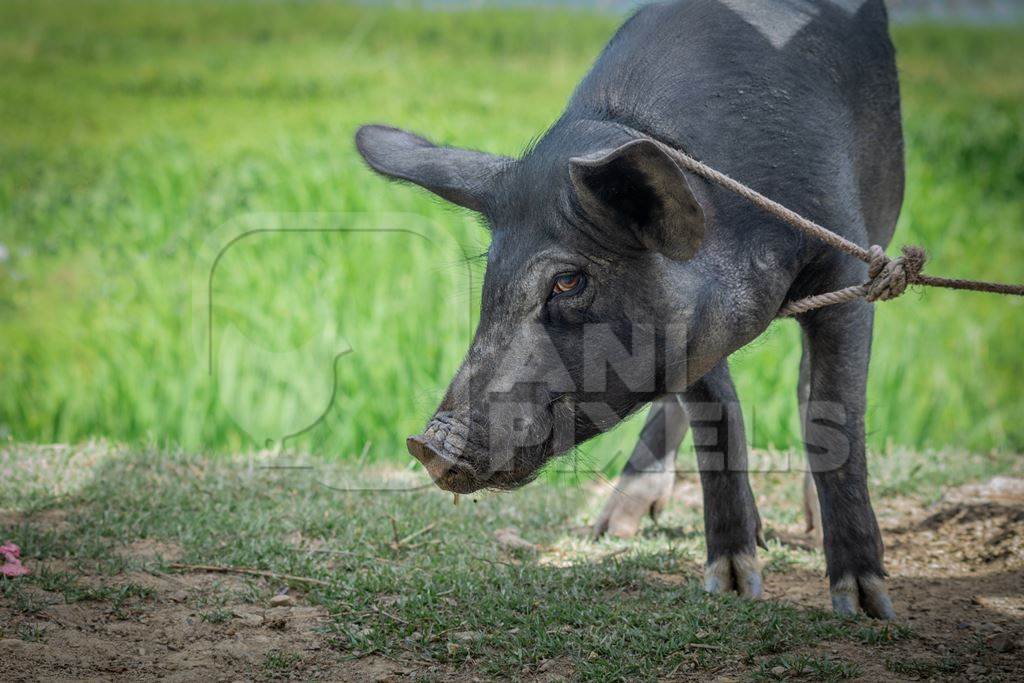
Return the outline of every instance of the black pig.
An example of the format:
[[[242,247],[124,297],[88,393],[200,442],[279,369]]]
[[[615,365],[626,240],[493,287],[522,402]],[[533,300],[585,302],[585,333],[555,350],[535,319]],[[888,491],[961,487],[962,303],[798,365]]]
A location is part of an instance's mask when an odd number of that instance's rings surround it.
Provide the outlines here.
[[[726,358],[766,330],[785,301],[866,281],[865,264],[800,234],[739,197],[681,169],[658,143],[683,150],[861,245],[889,244],[901,205],[904,179],[899,91],[883,0],[683,0],[643,7],[619,29],[549,131],[518,159],[436,145],[410,132],[378,125],[360,127],[355,142],[371,168],[389,177],[409,181],[483,215],[491,230],[480,322],[468,355],[424,433],[408,439],[408,448],[443,489],[457,492],[516,487],[530,480],[547,461],[654,402],[644,433],[622,477],[622,495],[612,498],[595,532],[630,533],[643,511],[658,511],[672,489],[672,460],[689,422],[702,428],[697,447],[704,496],[708,589],[761,596],[761,577],[755,557],[761,525],[747,477],[744,428]],[[873,305],[860,300],[798,316],[804,335],[799,390],[808,455],[818,499],[834,611],[890,617],[893,611],[883,583],[882,543],[866,487],[865,396],[873,317]]]

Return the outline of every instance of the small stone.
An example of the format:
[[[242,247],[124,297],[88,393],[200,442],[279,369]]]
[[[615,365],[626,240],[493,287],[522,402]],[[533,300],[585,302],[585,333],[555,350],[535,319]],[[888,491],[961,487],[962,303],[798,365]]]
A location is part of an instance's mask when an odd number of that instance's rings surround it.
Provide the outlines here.
[[[523,539],[516,528],[512,527],[495,530],[494,535],[499,545],[506,550],[536,550],[536,545]]]
[[[247,627],[258,627],[262,625],[264,621],[263,615],[253,611],[241,610],[233,611],[233,616],[239,620],[240,625]]]
[[[482,633],[475,631],[459,631],[452,634],[452,639],[459,642],[469,642],[478,640],[484,637]]]
[[[294,605],[294,600],[291,595],[283,594],[274,595],[270,600],[270,607],[282,607]]]
[[[779,677],[783,676],[786,672],[786,667],[780,665],[776,665],[778,666],[773,667],[770,671],[774,676]]]
[[[996,652],[1003,653],[1013,652],[1016,648],[1016,643],[1011,635],[1007,633],[1000,633],[989,637],[986,642],[987,646]]]

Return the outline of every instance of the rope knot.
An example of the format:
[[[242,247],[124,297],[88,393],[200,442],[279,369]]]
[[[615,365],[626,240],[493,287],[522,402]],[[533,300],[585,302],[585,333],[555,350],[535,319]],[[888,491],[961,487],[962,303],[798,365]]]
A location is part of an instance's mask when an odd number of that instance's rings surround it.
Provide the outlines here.
[[[880,245],[872,245],[868,251],[870,259],[869,266],[869,282],[865,283],[866,290],[865,297],[869,302],[890,300],[904,293],[908,285],[916,281],[923,267],[927,257],[925,251],[918,246],[906,245],[902,248],[902,255],[893,259],[888,257]]]

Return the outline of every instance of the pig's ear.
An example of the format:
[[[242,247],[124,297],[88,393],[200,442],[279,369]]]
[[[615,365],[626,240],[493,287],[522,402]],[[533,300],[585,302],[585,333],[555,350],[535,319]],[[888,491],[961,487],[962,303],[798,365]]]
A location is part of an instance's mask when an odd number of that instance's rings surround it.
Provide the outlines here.
[[[673,259],[686,260],[694,256],[704,236],[704,212],[696,197],[686,176],[674,161],[653,141],[639,138],[614,149],[570,160],[570,175],[581,206],[591,219],[609,226],[625,228],[641,247],[656,250]]]
[[[372,169],[385,176],[414,183],[453,203],[480,212],[485,211],[494,192],[494,179],[514,160],[480,152],[455,148],[439,147],[427,140],[410,132],[382,125],[367,125],[359,128],[355,137],[357,149]]]

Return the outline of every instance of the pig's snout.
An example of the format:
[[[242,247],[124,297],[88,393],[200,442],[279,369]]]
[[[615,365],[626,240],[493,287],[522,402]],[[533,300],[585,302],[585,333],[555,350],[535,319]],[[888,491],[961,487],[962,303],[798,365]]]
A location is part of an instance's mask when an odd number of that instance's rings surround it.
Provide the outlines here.
[[[443,416],[434,419],[423,434],[411,436],[407,439],[407,448],[410,454],[423,464],[438,487],[455,493],[470,493],[483,487],[486,482],[479,481],[473,468],[467,460],[462,457],[466,442],[466,428],[457,422]]]
[[[437,486],[442,489],[456,493],[471,493],[482,487],[482,483],[478,482],[472,471],[466,464],[451,456],[447,455],[439,444],[430,440],[424,435],[415,435],[407,438],[407,446],[409,453],[423,464]]]

